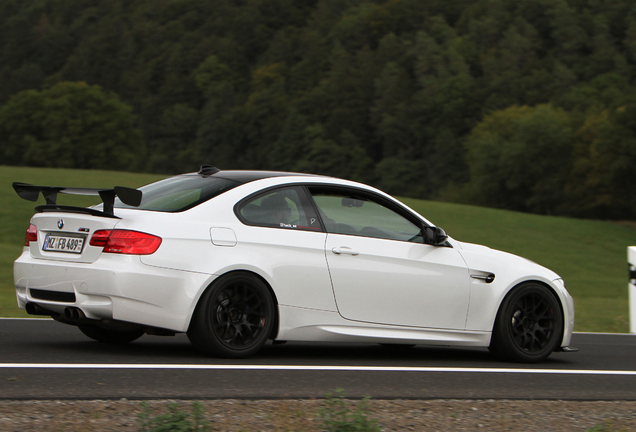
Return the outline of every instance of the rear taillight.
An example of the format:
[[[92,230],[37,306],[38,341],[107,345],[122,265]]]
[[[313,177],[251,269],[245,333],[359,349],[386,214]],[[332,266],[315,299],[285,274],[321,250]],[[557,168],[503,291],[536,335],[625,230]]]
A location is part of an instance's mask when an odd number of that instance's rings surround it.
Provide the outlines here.
[[[92,246],[98,247],[102,247],[106,246],[107,243],[112,230],[97,230],[93,235],[91,239],[89,244]]]
[[[144,255],[152,254],[158,249],[162,241],[160,237],[141,232],[129,230],[98,230],[93,235],[90,241],[90,246],[103,247],[103,252],[106,253]]]
[[[26,247],[30,246],[30,242],[37,242],[37,228],[34,224],[30,224],[26,232],[24,244]]]

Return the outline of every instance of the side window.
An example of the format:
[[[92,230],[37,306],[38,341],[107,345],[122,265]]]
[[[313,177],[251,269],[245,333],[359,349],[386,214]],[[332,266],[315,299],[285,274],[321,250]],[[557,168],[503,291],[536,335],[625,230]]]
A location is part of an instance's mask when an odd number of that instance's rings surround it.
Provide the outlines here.
[[[385,205],[380,200],[366,194],[341,190],[309,187],[310,192],[318,208],[327,232],[339,234],[355,235],[375,238],[424,243],[422,232],[420,227],[403,216]]]
[[[282,188],[268,191],[251,198],[239,204],[237,211],[240,219],[246,224],[267,227],[321,231],[320,224],[302,188],[294,187],[290,188]]]

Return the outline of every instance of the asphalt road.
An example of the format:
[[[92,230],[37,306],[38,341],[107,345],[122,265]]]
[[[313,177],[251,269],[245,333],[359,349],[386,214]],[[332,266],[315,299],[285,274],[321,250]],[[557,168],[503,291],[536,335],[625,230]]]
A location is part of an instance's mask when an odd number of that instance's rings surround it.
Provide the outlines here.
[[[301,343],[267,346],[254,358],[243,360],[210,359],[193,350],[184,334],[173,337],[146,336],[126,346],[115,346],[91,341],[75,328],[50,320],[0,319],[0,399],[85,399],[122,398],[136,399],[155,398],[246,398],[255,399],[320,397],[341,387],[349,397],[398,398],[624,400],[636,400],[636,335],[574,334],[572,345],[581,349],[576,353],[555,353],[543,364],[529,365],[501,362],[491,357],[487,349],[472,349],[417,347],[407,349],[374,345],[356,345]]]

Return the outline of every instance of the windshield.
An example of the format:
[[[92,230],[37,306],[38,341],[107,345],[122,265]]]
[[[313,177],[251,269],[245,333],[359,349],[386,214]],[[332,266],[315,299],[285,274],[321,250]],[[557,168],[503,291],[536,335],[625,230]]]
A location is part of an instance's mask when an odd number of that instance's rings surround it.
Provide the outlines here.
[[[182,175],[165,179],[140,188],[143,193],[141,204],[137,207],[130,206],[122,203],[119,199],[115,200],[114,208],[134,208],[144,210],[167,212],[178,212],[186,210],[196,206],[237,186],[242,183],[235,181],[221,178],[211,177],[205,177],[197,175]]]

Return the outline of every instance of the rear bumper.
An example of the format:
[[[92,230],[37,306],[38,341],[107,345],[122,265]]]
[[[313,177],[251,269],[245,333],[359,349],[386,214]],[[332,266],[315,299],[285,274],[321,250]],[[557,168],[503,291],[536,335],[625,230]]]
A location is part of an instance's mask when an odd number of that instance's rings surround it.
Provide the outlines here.
[[[62,314],[66,307],[78,307],[89,319],[110,319],[130,322],[177,331],[186,331],[195,306],[201,293],[215,279],[214,275],[154,267],[143,264],[138,256],[104,254],[96,261],[90,264],[42,260],[33,258],[27,248],[14,263],[14,279],[18,306],[25,309],[27,303],[33,303],[53,312]]]

